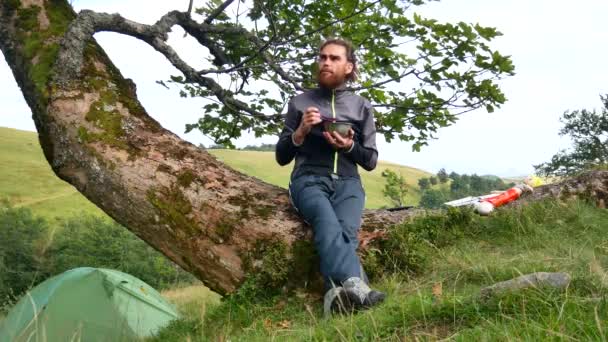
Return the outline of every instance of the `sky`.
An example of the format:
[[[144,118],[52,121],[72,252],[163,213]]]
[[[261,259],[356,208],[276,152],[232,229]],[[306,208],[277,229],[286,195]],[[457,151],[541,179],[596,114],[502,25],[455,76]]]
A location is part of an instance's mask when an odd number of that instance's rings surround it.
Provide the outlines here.
[[[455,125],[439,130],[437,137],[419,152],[412,152],[410,144],[398,141],[386,142],[378,135],[379,159],[435,172],[442,168],[460,173],[492,174],[504,177],[530,175],[534,170],[533,165],[548,161],[558,150],[570,147],[570,140],[557,134],[561,126],[559,119],[565,110],[588,109],[599,109],[601,105],[599,95],[607,94],[608,56],[608,22],[604,19],[608,10],[608,2],[596,0],[567,1],[559,0],[445,0],[414,8],[419,14],[446,22],[466,22],[495,27],[504,34],[491,43],[492,47],[513,59],[516,75],[499,82],[508,102],[491,114],[482,110],[466,113]],[[176,89],[168,90],[154,82],[179,73],[162,56],[147,45],[133,38],[111,33],[98,33],[95,37],[124,75],[136,82],[138,97],[148,112],[166,128],[195,144],[202,143],[207,146],[212,142],[197,131],[184,134],[185,124],[196,122],[201,115],[203,100],[180,98]],[[151,24],[171,10],[186,10],[189,0],[170,1],[162,0],[72,0],[72,4],[77,11],[85,8],[101,12],[118,12],[128,19]],[[25,102],[10,69],[0,53],[0,126],[35,131],[30,109]],[[195,68],[202,66],[202,57],[206,52],[176,27],[170,37],[169,43]],[[249,135],[235,141],[238,148],[249,144],[276,143],[277,137],[265,137],[257,140]],[[204,0],[194,0],[195,7],[204,5]]]

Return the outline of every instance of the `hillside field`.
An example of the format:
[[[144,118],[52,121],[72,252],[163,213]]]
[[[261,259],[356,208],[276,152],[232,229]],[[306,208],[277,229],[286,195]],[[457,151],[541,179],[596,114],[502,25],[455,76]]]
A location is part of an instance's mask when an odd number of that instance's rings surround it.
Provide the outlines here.
[[[606,235],[608,212],[582,200],[562,202],[547,200],[517,207],[501,208],[488,217],[480,217],[465,209],[426,215],[393,227],[381,248],[365,251],[364,264],[374,287],[388,293],[387,301],[376,308],[350,316],[323,318],[320,295],[298,292],[266,296],[267,289],[249,285],[235,295],[221,298],[200,283],[176,284],[161,293],[181,312],[181,317],[150,340],[159,341],[424,341],[446,340],[469,341],[533,341],[544,340],[567,341],[606,341],[608,336],[608,242]],[[47,219],[62,219],[85,211],[100,215],[104,214],[70,186],[54,176],[39,147],[35,133],[0,127],[0,196],[15,206],[25,206]],[[271,152],[211,150],[216,157],[243,172],[280,186],[286,187],[291,167],[278,167]],[[539,287],[504,293],[488,298],[479,294],[482,288],[532,272],[567,272],[572,279],[566,289]],[[429,176],[427,172],[382,162],[373,173],[363,173],[363,181],[367,191],[369,208],[387,205],[381,195],[383,180],[380,173],[386,167],[403,174],[409,184],[416,185],[419,178]],[[409,199],[416,204],[418,193],[412,189]]]
[[[0,187],[0,200],[8,200],[13,206],[28,206],[35,214],[51,219],[74,215],[82,211],[99,215],[105,215],[74,188],[54,175],[40,148],[36,133],[32,132],[0,127]],[[274,153],[268,152],[229,150],[208,150],[216,157],[230,166],[246,174],[276,185],[286,188],[288,183],[292,165],[281,167],[275,162]],[[379,161],[378,167],[372,172],[361,171],[367,198],[366,208],[378,208],[384,206],[393,206],[381,195],[384,182],[380,172],[388,168],[402,174],[409,185],[408,203],[417,204],[420,196],[417,184],[418,178],[431,176],[428,172],[409,167]]]

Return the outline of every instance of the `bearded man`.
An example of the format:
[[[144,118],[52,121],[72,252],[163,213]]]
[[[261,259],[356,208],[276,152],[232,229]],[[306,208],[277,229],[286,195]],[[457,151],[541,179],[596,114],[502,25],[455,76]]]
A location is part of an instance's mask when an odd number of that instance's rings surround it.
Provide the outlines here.
[[[284,126],[276,147],[276,161],[283,166],[295,159],[295,163],[291,176],[289,190],[292,203],[305,220],[313,227],[315,247],[320,258],[320,270],[325,280],[326,292],[324,302],[324,312],[350,312],[371,307],[383,301],[385,296],[382,292],[371,290],[357,254],[358,240],[357,236],[365,200],[365,195],[360,178],[357,165],[368,171],[374,170],[377,162],[376,132],[372,107],[369,101],[346,90],[346,83],[357,79],[357,66],[355,52],[351,44],[343,39],[329,39],[319,47],[317,80],[319,87],[295,96],[290,100]]]

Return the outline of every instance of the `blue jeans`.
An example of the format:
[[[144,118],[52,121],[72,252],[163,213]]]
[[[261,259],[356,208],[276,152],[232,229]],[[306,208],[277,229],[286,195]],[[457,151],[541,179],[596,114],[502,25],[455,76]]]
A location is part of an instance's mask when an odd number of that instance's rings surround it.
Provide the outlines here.
[[[320,258],[320,272],[324,276],[326,289],[334,285],[339,286],[345,280],[351,277],[360,277],[367,280],[363,272],[356,250],[358,246],[357,234],[361,223],[362,212],[364,207],[365,194],[359,178],[351,177],[345,177],[335,178],[324,176],[305,174],[293,179],[289,186],[290,196],[293,204],[306,221],[313,227],[315,247]]]

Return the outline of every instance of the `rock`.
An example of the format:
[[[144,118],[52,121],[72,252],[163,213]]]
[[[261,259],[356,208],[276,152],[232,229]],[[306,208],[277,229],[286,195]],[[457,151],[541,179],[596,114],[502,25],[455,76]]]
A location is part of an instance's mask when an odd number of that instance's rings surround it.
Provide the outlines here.
[[[536,272],[531,274],[525,275],[509,280],[497,283],[488,287],[483,288],[480,293],[482,298],[487,298],[505,293],[532,287],[536,288],[541,287],[550,287],[558,289],[564,289],[569,285],[571,278],[569,274],[565,273]]]

